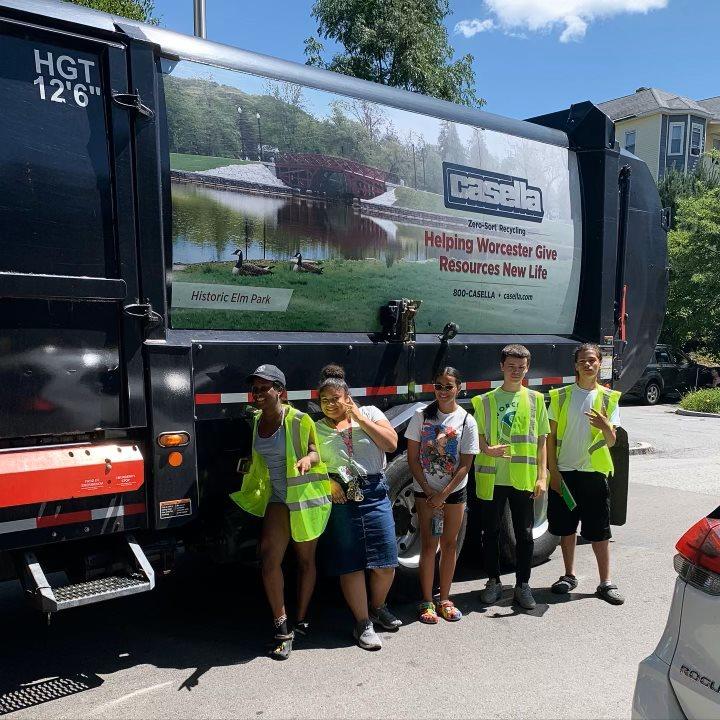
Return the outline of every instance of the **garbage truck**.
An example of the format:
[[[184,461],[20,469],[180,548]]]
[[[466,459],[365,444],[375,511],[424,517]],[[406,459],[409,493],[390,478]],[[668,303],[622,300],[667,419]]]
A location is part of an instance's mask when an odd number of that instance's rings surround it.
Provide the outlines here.
[[[652,176],[643,162],[617,145],[612,122],[590,102],[522,121],[215,43],[65,3],[37,0],[0,0],[0,490],[0,580],[20,579],[29,596],[45,614],[150,590],[182,552],[203,552],[220,562],[253,561],[258,524],[227,499],[241,484],[242,459],[249,455],[251,402],[246,376],[263,362],[277,365],[286,373],[288,402],[316,413],[319,370],[330,361],[344,365],[356,402],[380,406],[400,434],[400,446],[387,467],[402,574],[412,578],[418,565],[419,534],[402,434],[411,415],[431,399],[433,369],[450,364],[463,373],[462,403],[500,384],[499,350],[508,343],[524,343],[533,353],[527,385],[541,391],[574,381],[573,348],[592,341],[603,348],[602,382],[621,390],[632,387],[652,355],[663,319],[667,281],[666,220]],[[623,522],[627,484],[627,442],[618,444],[613,510],[616,522]],[[558,542],[547,531],[544,501],[536,502],[535,561],[546,559]],[[508,526],[504,545],[512,551],[512,529]],[[469,527],[481,522],[470,507]]]

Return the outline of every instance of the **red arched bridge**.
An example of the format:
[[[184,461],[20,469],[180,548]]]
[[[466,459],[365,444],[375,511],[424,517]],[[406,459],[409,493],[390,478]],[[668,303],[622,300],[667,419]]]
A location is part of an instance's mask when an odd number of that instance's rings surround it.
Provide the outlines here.
[[[349,195],[367,200],[386,192],[387,172],[347,159],[319,154],[298,153],[280,155],[276,160],[276,176],[290,187],[298,188],[304,192],[324,192],[330,195]]]

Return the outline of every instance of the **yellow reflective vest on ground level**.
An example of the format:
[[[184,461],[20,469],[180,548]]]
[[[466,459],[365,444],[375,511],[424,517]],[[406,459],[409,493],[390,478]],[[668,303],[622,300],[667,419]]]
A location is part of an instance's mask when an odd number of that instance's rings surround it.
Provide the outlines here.
[[[318,448],[314,424],[310,416],[286,405],[284,421],[286,448],[287,495],[286,502],[289,509],[291,536],[297,542],[313,540],[320,536],[326,527],[331,510],[330,485],[326,466],[321,462],[313,466],[307,474],[301,475],[295,467],[297,460],[307,455],[310,443]],[[272,487],[267,466],[262,456],[254,450],[260,413],[257,413],[254,420],[252,442],[252,460],[250,469],[244,476],[241,489],[231,494],[231,499],[247,512],[260,517],[264,516],[272,491]]]
[[[517,410],[511,427],[510,448],[510,478],[513,488],[524,491],[533,491],[537,480],[537,455],[538,421],[541,414],[545,409],[543,395],[522,386]],[[498,412],[496,395],[500,387],[487,393],[473,398],[472,403],[480,434],[485,436],[487,445],[498,445]],[[476,491],[477,497],[483,500],[492,500],[494,493],[495,478],[497,470],[496,458],[482,453],[477,455],[475,469]]]
[[[568,412],[575,383],[564,387],[550,390],[549,394],[551,411],[557,423],[557,446],[558,456],[567,426]],[[594,471],[599,472],[607,476],[613,472],[614,468],[609,448],[601,430],[590,426],[591,432],[591,439],[588,449],[591,465]],[[598,384],[596,387],[597,391],[592,407],[607,417],[611,417],[618,405],[622,393],[604,387]]]

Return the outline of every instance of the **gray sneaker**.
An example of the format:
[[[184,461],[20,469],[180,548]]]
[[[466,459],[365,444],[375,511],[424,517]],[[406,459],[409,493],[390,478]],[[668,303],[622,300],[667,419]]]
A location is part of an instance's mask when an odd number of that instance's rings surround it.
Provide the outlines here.
[[[528,583],[523,583],[516,586],[514,592],[514,598],[521,607],[526,610],[531,610],[536,607],[536,603],[533,597],[531,589]]]
[[[485,588],[480,593],[480,600],[485,604],[493,604],[499,601],[502,596],[502,584],[495,579],[493,577],[487,581]]]
[[[393,614],[388,608],[386,604],[384,604],[377,608],[370,609],[369,618],[372,622],[378,624],[384,629],[390,631],[396,631],[403,625],[402,621]]]
[[[357,623],[353,631],[353,636],[361,648],[368,650],[379,650],[382,646],[382,642],[380,638],[375,632],[372,622],[369,619],[360,621]]]

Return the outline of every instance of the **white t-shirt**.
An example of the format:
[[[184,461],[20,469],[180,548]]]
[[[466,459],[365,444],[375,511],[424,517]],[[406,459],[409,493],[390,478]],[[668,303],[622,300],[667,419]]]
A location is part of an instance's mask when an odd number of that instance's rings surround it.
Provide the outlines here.
[[[590,411],[593,406],[598,390],[585,390],[575,383],[573,387],[567,417],[567,424],[558,455],[558,468],[561,472],[575,470],[592,472],[593,470],[588,451],[591,441],[591,427],[588,417],[583,414]],[[616,407],[609,419],[614,426],[618,425],[620,421],[619,407]],[[554,416],[551,405],[548,413],[549,419],[558,422]]]
[[[352,458],[349,451],[349,428],[341,432],[328,423],[325,417],[316,422],[316,429],[320,456],[328,468],[328,472],[336,473],[339,467],[352,465],[360,476],[372,475],[382,473],[386,466],[386,459],[385,452],[361,429],[356,421],[352,421]],[[383,412],[375,406],[361,406],[359,411],[372,422],[387,419]]]
[[[446,414],[438,411],[436,418],[424,419],[422,410],[418,410],[412,417],[405,433],[406,438],[420,443],[419,457],[427,482],[434,491],[441,491],[447,486],[458,467],[461,453],[474,455],[479,452],[478,428],[475,419],[459,406],[453,413]],[[467,477],[454,489],[460,491],[467,483]],[[414,480],[413,487],[414,491],[422,492],[420,485]]]

